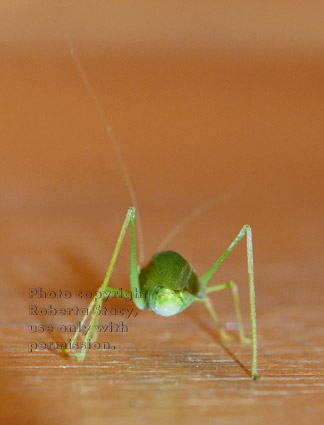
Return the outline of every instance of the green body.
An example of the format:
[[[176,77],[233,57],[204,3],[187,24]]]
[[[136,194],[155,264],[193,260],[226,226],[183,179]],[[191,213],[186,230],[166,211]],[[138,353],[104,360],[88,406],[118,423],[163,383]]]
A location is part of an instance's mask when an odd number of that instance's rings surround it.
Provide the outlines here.
[[[145,298],[146,307],[155,313],[162,316],[172,316],[182,311],[198,299],[204,299],[206,291],[205,287],[199,280],[197,275],[190,264],[184,258],[174,251],[165,251],[154,255],[148,265],[140,270],[139,281],[141,292]]]

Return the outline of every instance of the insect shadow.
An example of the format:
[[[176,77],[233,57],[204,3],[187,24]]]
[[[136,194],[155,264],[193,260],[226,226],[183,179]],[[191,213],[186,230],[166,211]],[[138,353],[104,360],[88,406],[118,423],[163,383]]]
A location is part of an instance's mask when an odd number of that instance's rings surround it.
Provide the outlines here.
[[[64,280],[64,288],[63,283],[58,287],[53,288],[54,291],[63,290],[69,287],[69,292],[73,293],[71,299],[75,299],[75,294],[79,291],[83,291],[87,290],[92,282],[95,286],[101,279],[101,274],[91,263],[84,254],[75,252],[77,251],[69,246],[63,245],[56,249],[56,256],[65,267],[69,275],[69,279]],[[64,334],[58,330],[60,323],[55,317],[46,315],[44,316],[37,316],[37,321],[35,326],[41,325],[44,329],[53,328],[53,331],[49,334],[44,331],[43,333],[35,332],[33,334],[33,341],[38,344],[42,344],[47,345],[49,339],[44,335],[50,335],[54,343],[50,351],[55,353],[63,357],[67,357],[62,350],[65,345],[65,341]],[[55,298],[55,308],[58,309],[67,307],[67,300],[64,298]],[[35,301],[40,305],[54,300],[50,298],[36,298]]]
[[[229,348],[224,342],[217,331],[209,324],[202,320],[201,316],[197,312],[195,308],[190,311],[190,315],[195,324],[197,324],[201,330],[207,334],[213,339],[214,339],[216,343],[220,345],[222,348],[233,361],[249,376],[251,376],[251,372],[239,359]]]

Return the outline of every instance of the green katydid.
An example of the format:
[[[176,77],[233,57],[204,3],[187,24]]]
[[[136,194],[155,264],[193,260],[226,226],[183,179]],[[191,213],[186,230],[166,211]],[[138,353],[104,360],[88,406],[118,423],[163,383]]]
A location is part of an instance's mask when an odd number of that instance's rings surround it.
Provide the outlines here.
[[[180,255],[173,251],[166,251],[158,252],[145,267],[138,267],[136,254],[135,233],[135,212],[139,239],[140,259],[142,264],[144,255],[142,229],[135,193],[124,162],[111,129],[106,119],[102,108],[76,53],[69,34],[66,28],[62,13],[60,13],[61,20],[66,42],[72,57],[103,122],[108,136],[113,146],[123,172],[133,205],[128,210],[103,282],[97,292],[104,294],[120,293],[120,289],[109,287],[109,281],[128,226],[130,227],[131,237],[130,282],[130,291],[123,291],[128,297],[135,291],[141,295],[132,299],[139,310],[148,309],[161,316],[171,316],[180,313],[195,302],[202,302],[206,307],[224,340],[228,340],[229,336],[215,312],[208,295],[212,293],[226,289],[230,289],[232,293],[240,340],[244,343],[251,342],[245,337],[239,302],[237,287],[234,282],[230,281],[211,286],[207,286],[212,277],[223,261],[243,237],[247,238],[247,252],[250,310],[252,349],[252,361],[251,374],[254,380],[258,378],[257,365],[257,337],[253,259],[252,233],[249,225],[244,225],[233,241],[213,265],[203,276],[199,278],[191,265]],[[86,355],[88,342],[95,334],[96,325],[99,317],[94,311],[101,308],[104,296],[99,297],[95,296],[88,307],[88,313],[81,322],[81,328],[91,313],[89,328],[81,351],[65,350],[74,354],[78,360],[83,360]],[[76,331],[70,343],[71,348],[81,331]]]
[[[120,290],[108,286],[113,269],[128,226],[130,224],[131,238],[130,283],[130,291],[123,291],[129,298],[134,291],[141,295],[133,298],[136,307],[142,310],[146,308],[161,316],[170,316],[178,314],[195,302],[203,302],[217,326],[223,339],[228,340],[229,336],[215,313],[207,294],[229,288],[232,292],[234,304],[238,325],[240,340],[245,343],[250,341],[245,337],[240,309],[237,286],[231,281],[208,287],[208,283],[220,265],[241,239],[246,235],[247,241],[248,271],[249,279],[252,344],[252,377],[257,380],[257,342],[253,261],[252,235],[250,226],[245,225],[234,240],[209,270],[199,279],[192,267],[184,258],[174,251],[163,251],[154,255],[148,265],[143,268],[138,268],[137,264],[135,240],[135,208],[131,207],[128,210],[103,283],[97,291],[104,296],[94,297],[88,308],[88,314],[95,309],[100,310],[105,294],[119,293]],[[92,338],[99,315],[93,313],[90,322],[89,329],[84,346],[80,353],[74,353],[78,360],[83,360],[87,350],[87,342]],[[80,332],[77,331],[69,344],[72,346]],[[86,315],[81,323],[81,329],[88,316]]]

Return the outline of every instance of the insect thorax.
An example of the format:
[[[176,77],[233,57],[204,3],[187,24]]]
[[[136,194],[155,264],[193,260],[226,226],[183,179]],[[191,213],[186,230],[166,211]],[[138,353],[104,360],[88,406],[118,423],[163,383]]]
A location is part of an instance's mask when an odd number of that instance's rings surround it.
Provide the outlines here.
[[[166,316],[174,315],[182,311],[190,305],[198,298],[204,298],[205,294],[205,290],[193,268],[184,258],[174,251],[166,251],[155,254],[147,266],[141,269],[139,278],[141,289],[146,298],[147,308],[159,315]]]

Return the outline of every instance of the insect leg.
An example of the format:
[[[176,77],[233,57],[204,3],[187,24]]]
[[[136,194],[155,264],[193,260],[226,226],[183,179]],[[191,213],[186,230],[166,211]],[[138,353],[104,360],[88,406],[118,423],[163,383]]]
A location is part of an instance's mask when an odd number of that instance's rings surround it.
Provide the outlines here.
[[[84,360],[89,342],[93,333],[94,327],[98,320],[98,310],[100,310],[103,300],[108,291],[120,292],[120,289],[112,288],[108,287],[109,280],[111,276],[121,246],[130,220],[132,220],[133,234],[134,230],[135,208],[129,208],[116,244],[113,254],[104,279],[103,283],[97,292],[101,292],[102,296],[98,298],[97,294],[90,303],[87,314],[83,318],[79,327],[80,330],[77,331],[70,342],[70,346],[73,347],[73,345],[82,328],[90,314],[92,312],[89,328],[81,352],[74,354],[78,360]],[[137,273],[135,248],[132,247],[132,252],[133,264],[135,262],[136,273]],[[132,259],[131,261],[131,276],[132,274]],[[68,348],[65,352],[71,351]]]
[[[238,326],[239,335],[241,342],[246,343],[250,343],[251,341],[250,339],[246,337],[244,333],[244,329],[240,307],[238,290],[237,286],[234,282],[230,281],[229,282],[221,283],[217,285],[210,287],[209,286],[206,290],[207,295],[209,293],[218,291],[226,289],[231,289],[233,300]]]
[[[135,231],[135,208],[133,208],[130,214],[130,221],[131,243],[131,248],[130,271],[130,285],[131,291],[133,295],[133,301],[137,308],[141,309],[145,309],[147,305],[146,306],[145,294],[142,293],[139,282],[139,273],[137,263],[136,254]]]
[[[251,334],[252,336],[252,375],[253,379],[258,379],[257,368],[257,327],[256,322],[255,299],[254,274],[253,267],[253,256],[252,233],[251,229],[249,225],[244,225],[239,233],[234,240],[214,264],[201,278],[201,282],[206,285],[212,277],[213,275],[224,260],[242,238],[245,236],[247,237],[247,251],[248,273],[249,288],[250,308]]]
[[[207,296],[203,301],[207,309],[216,325],[219,332],[221,336],[224,341],[229,341],[231,338],[231,336],[227,333],[218,316],[216,313],[210,300]]]
[[[103,298],[103,299],[119,297],[120,298],[126,298],[124,297],[130,298],[131,294],[131,291],[127,291],[118,289],[117,288],[107,287],[106,290],[108,292],[100,294]],[[97,325],[99,321],[100,316],[101,315],[97,314],[96,319],[94,323],[93,330],[91,337],[92,342],[94,342],[97,338],[98,331],[97,330]],[[96,311],[100,311],[100,304],[97,310],[97,306],[95,307]]]

